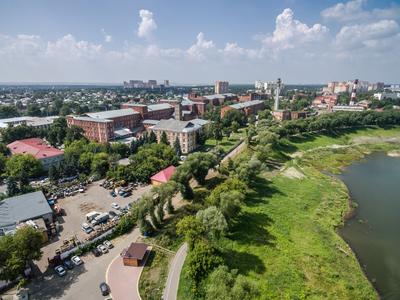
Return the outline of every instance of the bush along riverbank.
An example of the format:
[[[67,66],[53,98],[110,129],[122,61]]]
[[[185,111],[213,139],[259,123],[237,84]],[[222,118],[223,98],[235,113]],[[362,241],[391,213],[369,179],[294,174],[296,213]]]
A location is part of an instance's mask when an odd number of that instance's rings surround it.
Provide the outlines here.
[[[220,267],[212,266],[200,284],[196,283],[196,293],[193,293],[193,268],[187,261],[181,274],[178,299],[234,299],[233,290],[238,281],[249,287],[250,294],[242,291],[241,299],[377,299],[378,295],[364,274],[352,250],[338,234],[337,229],[352,210],[347,189],[343,183],[335,177],[323,173],[339,173],[341,168],[375,151],[392,151],[400,149],[397,141],[390,142],[385,138],[390,137],[400,138],[399,129],[363,129],[349,132],[335,133],[335,137],[322,135],[310,136],[293,140],[281,139],[267,130],[258,128],[257,137],[250,142],[247,152],[234,160],[233,165],[239,161],[258,159],[262,164],[260,173],[248,183],[246,195],[240,206],[240,213],[229,222],[228,229],[218,238],[211,242],[221,260],[215,264],[225,265],[228,271],[224,272]],[[223,289],[216,294],[215,284],[231,286],[231,291]],[[221,280],[216,281],[216,272]],[[369,140],[365,145],[360,142]],[[236,175],[228,174],[229,178]]]

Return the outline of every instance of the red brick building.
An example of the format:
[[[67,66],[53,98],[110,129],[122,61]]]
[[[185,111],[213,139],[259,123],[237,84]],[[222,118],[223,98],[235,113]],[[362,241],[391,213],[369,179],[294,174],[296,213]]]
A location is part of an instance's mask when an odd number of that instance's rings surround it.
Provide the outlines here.
[[[123,109],[132,109],[137,112],[141,115],[141,119],[150,119],[155,120],[168,119],[172,117],[174,113],[174,106],[170,104],[166,103],[162,103],[158,104],[148,105],[132,103],[125,103],[121,105],[122,110]]]
[[[221,109],[221,118],[223,118],[226,113],[231,110],[237,110],[241,111],[247,116],[254,114],[257,114],[257,112],[264,109],[264,102],[260,100],[252,100],[254,101],[249,101],[230,105],[226,106]]]

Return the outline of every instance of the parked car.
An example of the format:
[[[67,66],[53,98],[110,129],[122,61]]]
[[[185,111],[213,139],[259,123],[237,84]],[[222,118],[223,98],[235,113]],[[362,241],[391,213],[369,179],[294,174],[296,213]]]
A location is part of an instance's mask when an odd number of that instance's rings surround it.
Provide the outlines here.
[[[132,195],[133,194],[129,191],[130,192],[126,192],[123,196],[123,198],[126,198]]]
[[[103,253],[96,248],[94,248],[91,250],[94,256],[97,257],[101,255]]]
[[[101,244],[97,246],[97,248],[102,254],[106,254],[108,252],[108,248],[105,246]]]
[[[68,259],[67,259],[63,261],[63,265],[68,269],[70,270],[74,268],[74,265],[72,261]]]
[[[113,211],[109,211],[109,213],[108,213],[111,218],[113,218],[118,215]]]
[[[81,265],[82,263],[83,265],[83,262],[80,258],[79,256],[73,256],[71,259],[72,262],[77,266]]]
[[[81,226],[82,230],[87,234],[90,234],[93,230],[93,228],[87,223],[83,223]]]
[[[115,192],[113,191],[111,191],[110,194],[112,197],[116,197],[117,196]]]
[[[119,210],[120,209],[120,205],[116,203],[113,203],[111,204],[112,208]]]
[[[113,248],[114,247],[112,243],[109,241],[107,240],[103,242],[103,245],[107,247],[109,249]]]
[[[108,285],[106,284],[108,283],[102,282],[99,287],[101,292],[102,296],[106,296],[110,293],[110,289]]]
[[[60,265],[59,265],[54,268],[54,269],[58,276],[62,277],[62,276],[66,275],[66,271],[64,267]]]

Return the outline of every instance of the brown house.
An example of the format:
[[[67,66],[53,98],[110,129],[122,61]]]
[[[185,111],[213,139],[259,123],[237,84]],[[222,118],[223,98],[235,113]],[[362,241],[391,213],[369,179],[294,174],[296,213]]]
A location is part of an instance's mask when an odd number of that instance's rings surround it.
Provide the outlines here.
[[[147,248],[148,248],[147,244],[141,243],[131,243],[131,244],[128,249],[127,248],[123,254],[122,253],[123,260],[123,264],[126,266],[134,266],[138,267],[138,266],[142,265],[143,262],[147,252]]]

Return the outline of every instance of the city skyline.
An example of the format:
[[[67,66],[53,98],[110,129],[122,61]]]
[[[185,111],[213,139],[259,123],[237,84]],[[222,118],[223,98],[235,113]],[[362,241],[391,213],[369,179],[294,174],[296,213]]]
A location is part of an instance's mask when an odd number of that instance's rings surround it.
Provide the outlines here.
[[[279,4],[268,1],[256,1],[233,3],[226,1],[194,3],[179,1],[119,1],[115,2],[99,1],[96,6],[75,1],[53,3],[49,1],[4,1],[0,3],[0,82],[59,83],[106,83],[121,84],[123,80],[149,78],[160,80],[169,78],[172,84],[212,84],[217,80],[226,80],[233,84],[252,83],[256,80],[272,80],[281,76],[285,82],[296,84],[315,84],[359,78],[373,82],[381,81],[392,83],[399,82],[397,71],[400,66],[400,59],[397,54],[400,50],[400,1],[355,0],[341,3],[336,1],[284,1]]]

